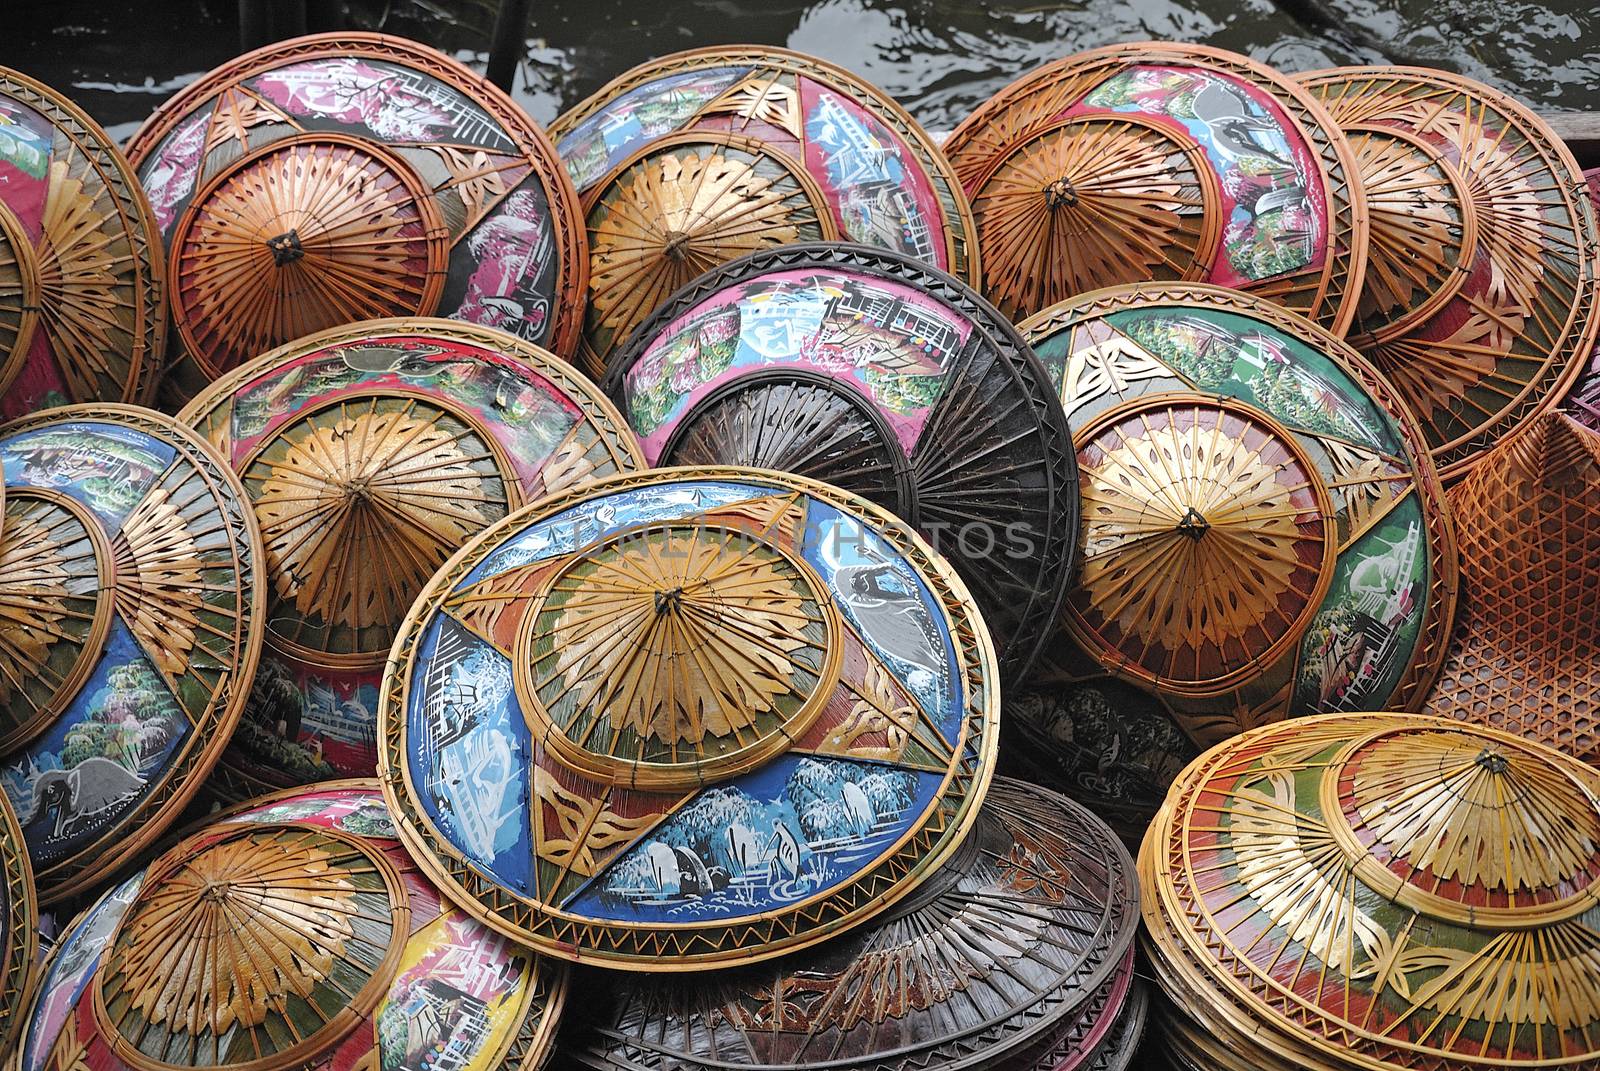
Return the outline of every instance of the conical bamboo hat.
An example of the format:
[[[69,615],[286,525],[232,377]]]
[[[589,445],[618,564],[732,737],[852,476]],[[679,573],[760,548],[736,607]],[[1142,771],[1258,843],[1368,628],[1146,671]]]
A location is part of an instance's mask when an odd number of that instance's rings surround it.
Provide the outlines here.
[[[584,366],[598,379],[609,369],[613,353],[660,304],[692,279],[744,254],[792,243],[841,240],[902,253],[977,285],[976,231],[963,194],[945,157],[911,116],[887,94],[846,70],[805,55],[774,48],[739,46],[693,50],[653,60],[621,75],[555,121],[550,132],[584,203],[590,248],[589,307],[581,350]]]
[[[1454,606],[1456,555],[1444,497],[1416,421],[1394,391],[1353,349],[1303,318],[1253,296],[1199,284],[1164,283],[1108,289],[1047,311],[1020,326],[1058,387],[1074,435],[1083,500],[1083,566],[1066,603],[1064,635],[1054,660],[1064,666],[1093,666],[1152,692],[1197,744],[1205,746],[1254,725],[1294,715],[1419,703],[1443,656]]]
[[[297,340],[240,367],[207,388],[179,416],[210,439],[239,475],[262,531],[269,596],[267,645],[246,718],[223,764],[222,793],[237,798],[273,788],[375,772],[377,688],[396,627],[434,571],[469,538],[528,501],[599,478],[644,467],[635,440],[616,410],[589,380],[542,348],[496,331],[450,320],[406,319],[362,322]]]
[[[1338,128],[1314,99],[1291,79],[1240,55],[1216,49],[1165,42],[1143,42],[1098,48],[1054,61],[1004,87],[958,126],[944,146],[974,207],[987,294],[1006,314],[1020,319],[1102,287],[1158,280],[1205,282],[1246,290],[1306,316],[1339,335],[1354,316],[1367,254],[1366,219],[1355,159]]]
[[[1421,716],[1358,714],[1316,717],[1253,730],[1213,749],[1184,772],[1145,840],[1140,862],[1148,950],[1169,1000],[1220,1047],[1256,1067],[1500,1069],[1523,1067],[1591,1067],[1600,1057],[1600,1006],[1594,1001],[1600,901],[1600,781],[1590,767],[1542,746],[1495,730]],[[1192,1032],[1174,1045],[1195,1055],[1211,1049],[1211,1040]]]
[[[1416,412],[1440,471],[1448,480],[1468,471],[1495,445],[1554,405],[1580,372],[1600,331],[1600,225],[1569,149],[1530,108],[1472,79],[1436,70],[1383,67],[1332,69],[1298,76],[1347,134],[1358,161],[1369,204],[1370,234],[1367,280],[1349,339],[1391,382]]]
[[[0,456],[4,457],[7,521],[0,539],[0,670],[0,784],[18,814],[44,903],[85,892],[149,845],[189,802],[228,741],[245,703],[265,632],[263,554],[260,535],[239,482],[209,444],[185,426],[159,413],[130,406],[87,405],[55,409],[0,426]]]
[[[591,1024],[566,1049],[577,1061],[598,1071],[623,1071],[648,1051],[652,1067],[682,1071],[715,1067],[902,1069],[929,1067],[1075,1071],[1116,1042],[1133,981],[1132,945],[1138,918],[1132,860],[1113,834],[1084,808],[1038,787],[1002,778],[995,780],[970,836],[936,875],[887,917],[834,941],[761,966],[689,977],[630,976],[610,988]]]
[[[702,275],[659,308],[616,353],[604,385],[639,436],[648,462],[659,465],[745,465],[787,471],[834,484],[891,510],[953,561],[977,599],[995,640],[1007,684],[1019,680],[1046,639],[1073,571],[1078,508],[1069,431],[1044,372],[1010,324],[960,280],[902,256],[851,244],[793,245],[740,258]]]
[[[375,782],[344,781],[267,796],[223,814],[180,840],[142,872],[110,892],[67,927],[41,972],[16,1057],[16,1071],[92,1066],[119,1071],[239,1070],[274,1071],[331,1066],[412,1066],[534,1071],[546,1062],[566,993],[566,969],[502,938],[444,901],[398,844]]]
[[[165,266],[157,226],[131,167],[108,135],[84,111],[55,90],[14,71],[0,67],[0,124],[7,134],[0,152],[0,418],[8,419],[53,406],[87,402],[147,402],[152,397],[163,360],[166,335]]]
[[[976,606],[948,564],[884,510],[818,482],[760,469],[657,469],[611,478],[534,503],[490,528],[444,565],[415,604],[392,648],[380,712],[381,778],[406,842],[450,897],[493,926],[555,956],[632,970],[675,971],[767,959],[857,926],[911,895],[962,842],[988,787],[998,726],[994,653]]]
[[[395,316],[445,316],[505,331],[564,355],[576,344],[588,264],[577,197],[546,136],[507,95],[453,59],[429,47],[393,36],[338,32],[270,44],[215,69],[168,100],[129,141],[129,155],[149,196],[168,258],[173,334],[168,393],[181,403],[239,364],[294,339],[354,321]]]

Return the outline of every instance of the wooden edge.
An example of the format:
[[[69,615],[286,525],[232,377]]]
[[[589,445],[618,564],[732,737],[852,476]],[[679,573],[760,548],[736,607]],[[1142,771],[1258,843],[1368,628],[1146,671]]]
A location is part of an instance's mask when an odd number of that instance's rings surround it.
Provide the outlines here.
[[[1586,169],[1600,167],[1600,112],[1540,111],[1539,115],[1568,146],[1582,167]]]

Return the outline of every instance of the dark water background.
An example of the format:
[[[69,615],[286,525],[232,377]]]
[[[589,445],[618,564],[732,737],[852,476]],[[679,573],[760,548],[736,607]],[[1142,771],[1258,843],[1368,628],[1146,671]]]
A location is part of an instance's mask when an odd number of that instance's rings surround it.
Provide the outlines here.
[[[1600,0],[982,0],[535,0],[515,95],[543,123],[637,62],[672,51],[711,44],[769,43],[811,52],[855,70],[900,99],[931,129],[949,129],[994,90],[1026,70],[1072,51],[1125,40],[1168,38],[1229,48],[1291,71],[1344,63],[1417,63],[1460,71],[1499,86],[1542,109],[1600,110]],[[0,0],[0,62],[51,84],[80,102],[121,140],[169,93],[238,52],[237,0]],[[495,0],[308,0],[313,24],[392,32],[433,44],[482,69],[494,16]]]

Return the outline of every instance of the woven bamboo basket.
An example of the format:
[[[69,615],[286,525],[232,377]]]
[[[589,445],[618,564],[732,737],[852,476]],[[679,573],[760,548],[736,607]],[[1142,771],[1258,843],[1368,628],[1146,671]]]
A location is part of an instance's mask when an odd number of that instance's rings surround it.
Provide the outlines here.
[[[1447,660],[1425,706],[1428,713],[1496,727],[1594,763],[1600,759],[1600,623],[1594,610],[1600,603],[1600,436],[1565,414],[1548,413],[1505,443],[1450,490],[1461,553],[1460,609]]]

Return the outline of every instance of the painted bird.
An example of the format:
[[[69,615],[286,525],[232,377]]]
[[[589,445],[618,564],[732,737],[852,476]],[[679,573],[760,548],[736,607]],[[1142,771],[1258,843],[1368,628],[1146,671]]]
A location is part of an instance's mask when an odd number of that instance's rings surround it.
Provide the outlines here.
[[[880,577],[893,572],[893,566],[886,563],[839,566],[836,575],[842,599],[869,638],[887,654],[911,666],[936,674],[941,663],[939,639],[932,629],[930,617],[922,603],[915,595],[882,586]]]
[[[113,760],[96,756],[84,760],[68,770],[50,770],[39,775],[32,785],[33,807],[24,825],[32,827],[54,815],[53,835],[58,838],[72,832],[81,822],[109,811],[136,797],[146,784],[145,779]]]

